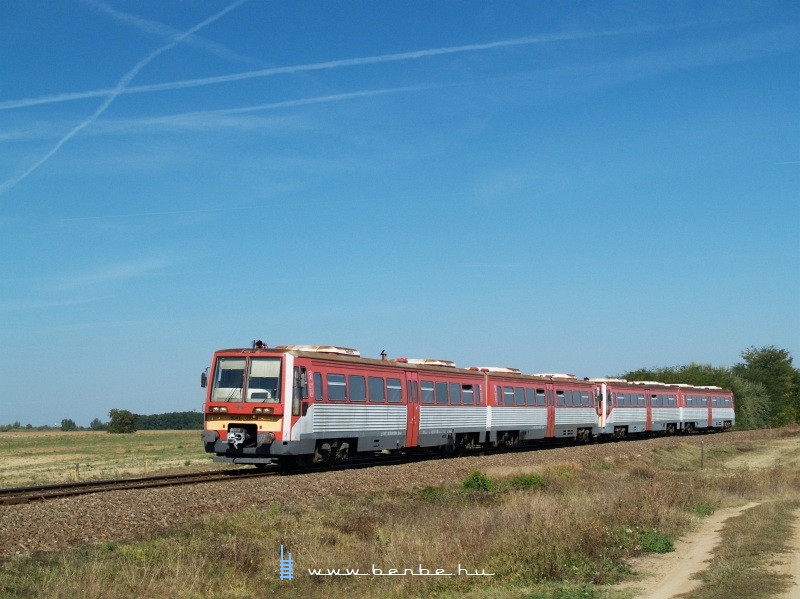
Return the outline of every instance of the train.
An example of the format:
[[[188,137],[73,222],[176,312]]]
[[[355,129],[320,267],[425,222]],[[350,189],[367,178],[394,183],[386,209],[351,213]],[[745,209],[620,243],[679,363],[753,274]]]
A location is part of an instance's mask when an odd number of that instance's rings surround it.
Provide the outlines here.
[[[693,431],[724,431],[735,425],[734,393],[720,387],[605,378],[583,378],[564,373],[525,374],[513,367],[458,367],[453,361],[434,359],[390,358],[382,351],[379,359],[363,357],[357,349],[335,346],[288,345],[271,347],[259,340],[246,347],[215,351],[210,366],[201,373],[201,386],[205,388],[203,444],[215,461],[264,467],[271,465],[325,464],[365,454],[448,452],[518,446],[552,440],[580,442],[637,435],[687,433]]]

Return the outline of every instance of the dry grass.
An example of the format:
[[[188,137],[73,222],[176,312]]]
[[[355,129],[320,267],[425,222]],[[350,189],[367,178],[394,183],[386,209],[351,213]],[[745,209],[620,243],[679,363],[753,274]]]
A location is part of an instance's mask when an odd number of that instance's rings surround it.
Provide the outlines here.
[[[713,452],[702,471],[692,463],[694,450],[682,448],[622,464],[565,462],[534,472],[512,470],[491,478],[492,491],[471,491],[458,486],[429,487],[401,494],[327,499],[308,507],[273,502],[270,509],[209,518],[201,526],[136,543],[117,544],[44,556],[39,562],[23,557],[4,564],[0,572],[0,597],[67,597],[213,599],[235,597],[291,596],[347,598],[354,596],[407,598],[432,596],[445,597],[559,599],[622,597],[607,586],[631,574],[625,562],[659,540],[667,543],[685,532],[705,513],[746,500],[795,496],[800,492],[800,470],[795,462],[756,469],[726,467],[736,449]],[[372,574],[374,568],[419,571],[419,567],[430,570],[485,572],[495,576],[313,576],[308,569],[353,569]],[[278,576],[279,546],[294,554],[294,581],[281,581]],[[763,520],[740,519],[743,530],[759,530]],[[743,451],[762,452],[760,443],[749,449]],[[732,567],[720,562],[720,570]]]
[[[77,463],[79,479],[86,480],[141,475],[152,472],[202,467],[208,469],[211,463],[200,441],[198,431],[139,431],[133,434],[110,434],[106,432],[77,431],[73,432],[37,432],[0,432],[0,440],[8,447],[14,447],[13,456],[0,460],[0,487],[4,487],[61,482],[75,479]]]

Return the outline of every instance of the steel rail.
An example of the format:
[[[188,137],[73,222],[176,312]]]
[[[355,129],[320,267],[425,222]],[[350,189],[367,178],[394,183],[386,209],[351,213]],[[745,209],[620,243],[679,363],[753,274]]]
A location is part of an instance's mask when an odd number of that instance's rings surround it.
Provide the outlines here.
[[[81,495],[119,490],[143,489],[222,481],[238,477],[252,477],[274,475],[278,471],[244,470],[233,470],[225,471],[216,470],[202,472],[115,479],[107,479],[92,481],[82,481],[21,487],[0,488],[0,505],[18,504]]]

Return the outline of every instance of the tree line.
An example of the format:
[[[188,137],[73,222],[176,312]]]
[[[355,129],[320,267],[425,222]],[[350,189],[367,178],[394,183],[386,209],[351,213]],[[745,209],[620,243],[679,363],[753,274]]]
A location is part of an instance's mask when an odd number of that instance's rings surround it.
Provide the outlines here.
[[[34,426],[30,424],[24,425],[18,421],[7,425],[0,425],[0,432],[6,432],[14,430],[36,430],[40,431],[59,430],[64,432],[81,431],[106,431],[114,433],[131,433],[137,430],[203,430],[203,414],[198,412],[173,412],[149,415],[136,414],[126,410],[112,409],[109,413],[109,421],[104,422],[97,418],[93,419],[88,427],[78,426],[73,419],[67,418],[61,420],[60,426]]]

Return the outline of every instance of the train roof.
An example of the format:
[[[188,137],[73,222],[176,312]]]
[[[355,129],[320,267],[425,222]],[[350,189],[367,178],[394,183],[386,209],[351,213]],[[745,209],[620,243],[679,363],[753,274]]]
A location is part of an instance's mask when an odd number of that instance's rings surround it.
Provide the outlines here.
[[[457,372],[474,376],[481,376],[485,374],[507,376],[521,380],[553,381],[589,384],[584,380],[579,380],[575,375],[563,374],[547,374],[543,375],[522,373],[520,369],[508,367],[458,367],[454,361],[429,358],[407,358],[403,357],[384,359],[363,357],[357,349],[327,345],[281,345],[270,347],[252,347],[220,349],[215,353],[231,353],[253,355],[272,355],[289,353],[298,357],[329,360],[337,362],[377,366],[412,367],[420,370],[447,373]]]

